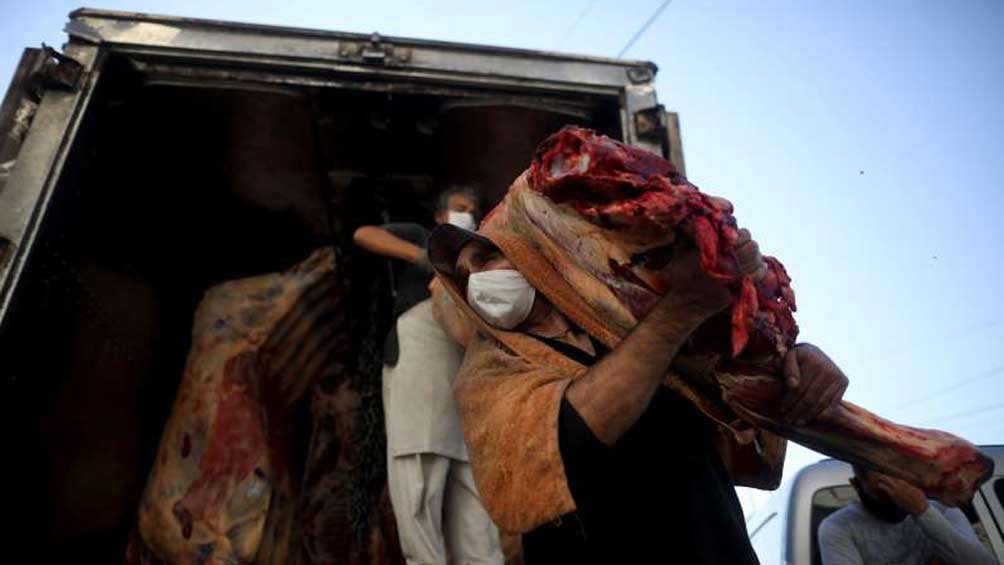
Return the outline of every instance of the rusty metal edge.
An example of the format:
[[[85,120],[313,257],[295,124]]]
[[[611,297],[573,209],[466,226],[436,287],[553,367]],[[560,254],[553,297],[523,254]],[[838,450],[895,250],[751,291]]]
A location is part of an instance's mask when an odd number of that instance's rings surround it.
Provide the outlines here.
[[[217,28],[222,31],[235,30],[256,32],[265,35],[275,35],[348,40],[365,42],[370,40],[373,34],[258,24],[209,19],[193,18],[91,8],[83,7],[70,12],[69,17],[73,19],[86,17],[125,21],[146,22],[185,27]],[[543,59],[572,61],[611,65],[622,67],[642,67],[650,69],[654,75],[658,68],[656,64],[650,61],[579,55],[548,51],[494,46],[393,36],[380,35],[382,39],[401,46],[423,46],[462,51],[538,57]]]
[[[7,243],[4,250],[5,260],[0,263],[0,327],[5,323],[6,315],[32,248],[55,188],[59,181],[67,157],[74,144],[81,123],[101,74],[100,68],[106,54],[93,46],[94,52],[89,54],[86,76],[79,90],[73,93],[53,91],[54,95],[73,97],[68,100],[56,101],[49,99],[48,92],[43,97],[23,147],[34,141],[31,135],[39,133],[34,129],[41,114],[55,110],[51,104],[72,104],[63,124],[55,126],[61,129],[60,140],[49,143],[56,145],[49,151],[43,151],[39,157],[49,157],[42,163],[25,163],[23,150],[0,197],[8,196],[10,190],[38,191],[30,210],[25,217],[16,218],[13,232],[0,234]],[[39,186],[17,186],[19,167],[34,166],[45,171],[37,177],[43,178]]]

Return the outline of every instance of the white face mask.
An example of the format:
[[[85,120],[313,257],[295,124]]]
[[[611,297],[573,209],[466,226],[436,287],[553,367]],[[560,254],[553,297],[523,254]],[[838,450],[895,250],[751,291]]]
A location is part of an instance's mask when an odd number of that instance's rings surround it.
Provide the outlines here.
[[[467,286],[467,298],[470,305],[486,322],[501,329],[511,330],[526,320],[530,313],[535,297],[535,290],[519,271],[508,269],[477,272],[469,276]]]
[[[451,210],[447,212],[447,223],[471,231],[475,231],[477,227],[474,217],[471,213],[465,212],[459,212]]]

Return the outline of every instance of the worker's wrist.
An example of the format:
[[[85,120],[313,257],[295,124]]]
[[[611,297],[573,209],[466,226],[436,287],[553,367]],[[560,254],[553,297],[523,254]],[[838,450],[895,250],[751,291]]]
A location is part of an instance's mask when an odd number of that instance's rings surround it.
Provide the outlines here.
[[[721,311],[727,304],[694,297],[680,296],[668,294],[661,298],[653,312],[658,316],[666,320],[671,321],[683,328],[688,328],[692,331],[702,324],[709,318]]]
[[[686,307],[677,308],[667,304],[665,308],[654,309],[642,322],[656,330],[653,337],[662,341],[667,351],[678,351],[686,341],[700,326],[706,320],[708,316],[699,310]]]
[[[912,503],[910,508],[906,510],[913,516],[918,517],[925,513],[930,507],[929,503],[925,498],[921,501],[913,504]]]
[[[413,264],[427,272],[432,273],[433,271],[433,267],[429,259],[427,251],[423,249],[419,249],[412,261]]]

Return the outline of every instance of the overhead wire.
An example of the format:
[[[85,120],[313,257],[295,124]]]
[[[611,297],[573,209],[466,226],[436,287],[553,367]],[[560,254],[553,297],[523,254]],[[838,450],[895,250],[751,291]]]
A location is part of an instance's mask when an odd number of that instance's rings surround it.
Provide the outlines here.
[[[909,407],[926,403],[948,393],[953,392],[962,388],[985,380],[1004,372],[1004,365],[999,365],[967,377],[908,401],[903,402],[890,408],[890,412],[897,412]],[[997,318],[972,325],[952,334],[954,339],[962,338],[975,333],[980,333],[997,327],[1004,323],[1004,318]],[[949,417],[948,421],[966,416],[968,412],[960,412]],[[936,419],[935,424],[941,421]],[[904,353],[908,350],[904,349]]]
[[[595,3],[595,0],[587,0],[585,5],[571,25],[557,42],[554,48],[559,48],[571,35],[578,26],[585,18],[592,9]]]
[[[897,406],[894,410],[913,404],[923,403],[932,399],[939,395],[944,394],[985,379],[1004,371],[1004,366],[1000,366],[932,392],[918,399]],[[664,0],[655,11],[630,38],[616,56],[620,59],[641,38],[673,0]],[[936,423],[942,423],[998,409],[1004,407],[1004,403],[998,403],[971,410],[959,412],[937,420]],[[565,38],[577,27],[588,11],[592,8],[593,0],[590,0],[566,33]],[[983,324],[979,327],[972,329],[981,330],[988,329],[999,324],[1002,320],[995,320],[988,324]]]
[[[616,56],[617,58],[621,58],[648,29],[671,2],[673,0],[664,0],[660,6],[656,10],[644,23],[628,41]]]
[[[900,404],[890,409],[894,411],[913,405],[922,404],[931,400],[935,399],[939,396],[959,389],[963,387],[986,379],[996,375],[1004,371],[1004,364],[956,382],[946,387],[931,392],[920,397]]]
[[[963,418],[968,417],[986,412],[1004,408],[1004,402],[999,402],[993,404],[974,409],[957,412],[934,420],[933,423],[938,425]]]

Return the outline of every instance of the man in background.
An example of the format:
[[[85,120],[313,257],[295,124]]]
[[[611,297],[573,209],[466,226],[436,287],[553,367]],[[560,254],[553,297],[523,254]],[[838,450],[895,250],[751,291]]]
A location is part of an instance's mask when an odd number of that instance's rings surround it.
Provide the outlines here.
[[[861,501],[850,504],[826,518],[819,527],[819,545],[823,565],[857,565],[880,564],[915,565],[993,565],[997,561],[981,543],[963,512],[927,499],[921,490],[902,480],[877,472],[855,466],[851,482]]]
[[[379,226],[361,226],[354,232],[353,239],[356,244],[370,252],[393,260],[392,267],[394,282],[394,297],[393,315],[396,320],[407,310],[430,296],[428,286],[434,274],[425,249],[430,231],[419,223],[390,223]],[[476,191],[469,187],[458,186],[448,188],[438,196],[434,220],[437,225],[448,223],[467,229],[475,229],[478,210]],[[396,365],[398,356],[397,333],[393,327],[385,343],[384,364],[392,367]]]
[[[430,283],[433,272],[425,249],[430,231],[417,223],[394,223],[381,226],[362,226],[354,233],[354,241],[366,250],[393,259],[395,287],[394,324],[386,342],[383,377],[383,397],[387,437],[389,490],[404,556],[409,564],[483,563],[500,565],[503,561],[498,533],[483,507],[474,482],[455,401],[451,389],[463,356],[464,330],[454,311],[442,302],[447,296],[438,292],[435,300],[430,299]],[[442,192],[437,201],[435,224],[448,223],[470,229],[476,227],[477,199],[471,188],[455,187]]]

